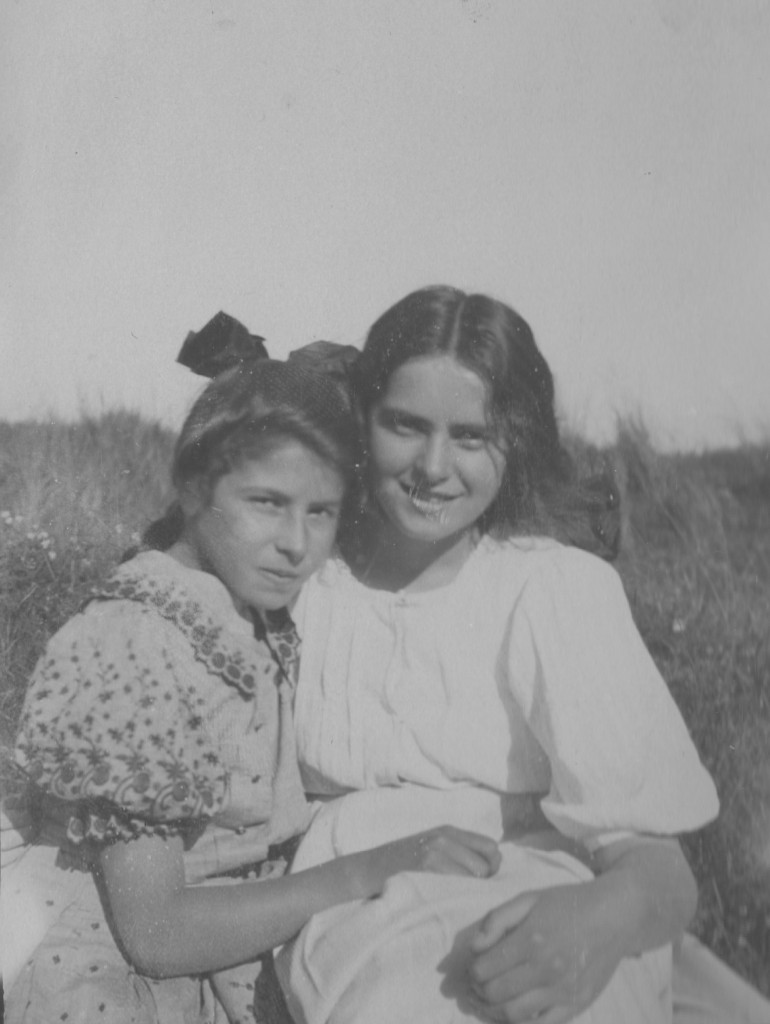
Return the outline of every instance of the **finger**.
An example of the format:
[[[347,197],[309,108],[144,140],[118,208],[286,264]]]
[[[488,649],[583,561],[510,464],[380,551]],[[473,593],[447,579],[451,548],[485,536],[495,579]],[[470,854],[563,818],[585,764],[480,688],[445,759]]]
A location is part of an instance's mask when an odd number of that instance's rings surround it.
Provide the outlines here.
[[[575,1008],[574,1006],[555,1006],[547,1010],[537,1017],[537,1024],[567,1024],[586,1008]]]
[[[508,963],[505,970],[488,975],[478,969],[478,965],[471,965],[468,970],[468,974],[472,989],[485,1003],[491,1006],[502,1005],[533,991],[544,989],[543,981],[528,963],[521,963],[516,966]]]
[[[483,985],[471,984],[471,990],[486,1016],[491,1019],[509,1022],[527,1021],[536,1018],[539,1024],[562,1024],[583,1013],[591,1004],[592,999],[545,983],[538,973],[524,970],[513,971],[503,979],[498,979]]]
[[[487,877],[499,868],[500,858],[499,850],[496,842],[487,836],[450,826],[443,826],[424,834],[420,841],[424,857],[423,862],[429,869],[441,872],[471,874],[476,877]]]
[[[428,869],[437,873],[469,875],[478,878],[487,878],[491,872],[488,860],[474,850],[462,844],[444,837],[440,841],[433,844],[426,850],[424,862]]]
[[[450,826],[446,826],[441,830],[450,838],[474,851],[486,860],[493,872],[498,869],[501,861],[501,856],[498,843],[488,836]]]
[[[537,989],[516,998],[497,1004],[490,1004],[482,1001],[485,1016],[492,1020],[503,1021],[507,1024],[518,1024],[535,1020],[540,1024],[547,1020],[546,1016],[556,1010],[562,1011],[563,1007],[554,1007],[548,992],[541,989]]]
[[[490,948],[500,941],[506,933],[516,928],[527,916],[531,911],[537,899],[537,893],[523,893],[492,911],[483,918],[476,933],[471,940],[470,946],[473,951],[480,953]]]

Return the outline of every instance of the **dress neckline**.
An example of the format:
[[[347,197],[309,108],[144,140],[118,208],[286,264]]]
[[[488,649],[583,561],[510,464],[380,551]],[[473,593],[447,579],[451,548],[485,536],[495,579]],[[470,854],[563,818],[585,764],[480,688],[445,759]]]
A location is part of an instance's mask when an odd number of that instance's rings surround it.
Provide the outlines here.
[[[372,599],[383,604],[395,604],[400,606],[425,604],[442,598],[453,592],[461,583],[482,553],[500,542],[484,533],[476,542],[454,577],[444,584],[425,590],[411,590],[407,588],[392,590],[375,587],[359,580],[346,560],[339,556],[327,565],[334,566],[337,572],[347,580],[352,589],[370,595]],[[321,575],[325,575],[325,570],[321,569]]]

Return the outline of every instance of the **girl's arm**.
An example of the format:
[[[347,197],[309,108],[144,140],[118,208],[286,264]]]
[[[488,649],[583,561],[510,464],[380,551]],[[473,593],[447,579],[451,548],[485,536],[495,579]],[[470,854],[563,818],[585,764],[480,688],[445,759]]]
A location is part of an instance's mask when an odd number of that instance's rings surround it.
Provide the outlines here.
[[[214,972],[251,960],[294,936],[313,914],[341,902],[377,895],[390,875],[406,870],[489,876],[499,867],[498,845],[486,837],[445,826],[282,878],[228,885],[186,886],[180,838],[143,837],[105,847],[99,855],[100,874],[123,952],[141,973],[161,977]]]
[[[598,559],[574,549],[561,549],[544,560],[528,580],[510,624],[511,691],[551,764],[551,789],[540,805],[549,821],[565,835],[578,839],[612,828],[635,834],[633,838],[607,845],[594,856],[594,880],[522,894],[486,916],[473,940],[470,976],[488,1019],[515,1023],[538,1015],[539,1024],[563,1024],[589,1007],[605,988],[622,960],[669,943],[683,931],[694,912],[697,893],[692,875],[675,838],[646,838],[644,832],[663,836],[700,827],[717,814],[718,802],[713,784],[701,763],[681,715],[640,636],[617,573]]]
[[[472,942],[471,981],[488,1018],[511,1023],[530,1019],[536,1013],[545,1024],[563,1024],[589,1007],[607,985],[622,959],[668,944],[683,932],[695,911],[697,896],[695,881],[676,839],[637,838],[618,841],[595,854],[596,877],[592,881],[523,894],[487,915]]]

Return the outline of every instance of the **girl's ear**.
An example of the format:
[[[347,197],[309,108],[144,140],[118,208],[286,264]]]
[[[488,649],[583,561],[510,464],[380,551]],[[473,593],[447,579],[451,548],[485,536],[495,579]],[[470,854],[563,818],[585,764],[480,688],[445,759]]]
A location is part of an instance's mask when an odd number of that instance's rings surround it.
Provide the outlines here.
[[[179,489],[178,498],[185,520],[192,518],[206,507],[207,503],[207,496],[204,482],[199,476],[188,481]]]

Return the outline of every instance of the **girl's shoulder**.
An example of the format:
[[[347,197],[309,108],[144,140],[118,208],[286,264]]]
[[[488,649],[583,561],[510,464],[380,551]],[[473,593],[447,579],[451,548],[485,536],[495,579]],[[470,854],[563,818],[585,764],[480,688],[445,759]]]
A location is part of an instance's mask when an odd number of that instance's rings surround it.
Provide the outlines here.
[[[32,686],[42,672],[56,672],[56,679],[75,673],[82,662],[90,660],[96,651],[108,655],[109,664],[118,671],[128,667],[128,663],[134,660],[134,651],[139,650],[146,654],[156,646],[164,644],[173,633],[173,628],[146,604],[132,600],[101,600],[93,593],[82,607],[49,638],[31,681]]]
[[[606,562],[596,555],[547,537],[518,536],[514,535],[498,536],[487,534],[480,541],[471,560],[477,576],[506,587],[514,581],[530,589],[539,587],[566,586],[572,589],[614,586],[619,578],[616,571]]]
[[[613,622],[625,613],[627,601],[620,578],[614,568],[597,556],[549,538],[512,536],[500,537],[485,535],[455,582],[454,591],[456,607],[461,610],[471,608],[495,622],[514,619],[520,623],[527,621],[541,629],[558,620],[579,625],[599,613],[604,622]]]
[[[158,551],[144,551],[116,568],[114,572],[91,591],[91,600],[98,602],[130,602],[139,604],[164,618],[182,626],[212,620],[237,631],[252,632],[237,613],[230,595],[223,583],[211,573],[187,567],[166,553]]]
[[[339,553],[335,553],[327,559],[324,563],[310,578],[303,587],[305,591],[322,590],[333,590],[346,589],[355,590],[362,587],[348,563]]]
[[[178,659],[188,650],[191,658],[199,646],[203,653],[221,648],[227,618],[216,604],[187,585],[187,581],[174,570],[171,559],[159,552],[148,552],[120,566],[109,576],[94,586],[81,607],[48,641],[31,681],[33,691],[40,676],[53,673],[56,679],[81,674],[85,663],[95,672],[97,663],[109,666],[110,674],[137,673],[139,664],[146,666],[161,659],[166,663],[171,650]],[[93,684],[106,685],[107,675],[96,671]],[[251,630],[246,630],[252,640]]]
[[[161,556],[149,560],[160,572],[148,573],[146,559],[126,564],[94,591],[91,601],[50,640],[28,685],[16,746],[16,761],[40,790],[66,802],[95,801],[132,821],[165,822],[211,815],[221,804],[226,793],[227,770],[208,724],[212,711],[220,715],[225,693],[242,718],[244,699],[262,707],[259,695],[274,688],[275,667],[246,624],[243,633],[232,632],[204,593],[185,587]]]
[[[206,726],[208,699],[208,674],[179,633],[165,620],[135,600],[92,602],[53,636],[37,665],[28,687],[15,746],[15,762],[41,793],[68,809],[63,816],[71,842],[87,838],[96,840],[135,835],[148,827],[165,829],[170,821],[196,819],[219,806],[225,789],[225,774],[216,750],[212,750]]]

